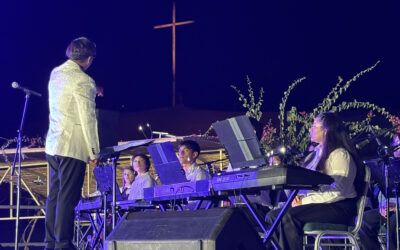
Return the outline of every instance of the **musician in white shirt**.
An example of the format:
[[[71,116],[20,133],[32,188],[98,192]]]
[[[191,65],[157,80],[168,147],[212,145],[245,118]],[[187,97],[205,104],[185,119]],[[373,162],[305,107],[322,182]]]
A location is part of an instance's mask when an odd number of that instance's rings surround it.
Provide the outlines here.
[[[156,181],[152,178],[149,172],[150,166],[150,159],[144,154],[140,153],[135,155],[132,158],[132,165],[137,174],[134,181],[132,182],[131,189],[128,199],[129,200],[140,200],[144,198],[144,188],[152,187],[157,185]]]
[[[47,134],[45,151],[50,170],[50,189],[46,204],[45,235],[46,249],[75,249],[73,243],[74,209],[80,198],[87,162],[92,167],[96,167],[98,162],[99,146],[95,108],[96,86],[94,80],[84,72],[90,67],[96,55],[96,45],[86,38],[81,37],[72,41],[65,52],[69,60],[54,69],[51,73],[48,87],[49,91],[49,108],[50,112],[49,121],[49,129]]]
[[[200,148],[199,144],[195,141],[191,140],[183,140],[179,145],[179,160],[185,172],[186,179],[190,181],[194,181],[210,179],[209,172],[197,165],[196,160],[200,153]]]
[[[281,232],[275,232],[274,239],[279,242],[281,249],[302,249],[303,225],[308,222],[334,223],[354,225],[354,219],[356,215],[356,208],[357,196],[361,193],[361,189],[364,173],[362,165],[358,158],[356,150],[345,131],[343,124],[336,114],[330,112],[318,115],[315,119],[310,131],[311,142],[319,143],[312,155],[307,158],[303,166],[323,173],[331,176],[334,180],[333,184],[323,186],[317,191],[308,191],[302,196],[298,196],[293,200],[292,205],[287,211],[283,217],[281,223]],[[279,210],[274,210],[268,213],[268,224],[272,225],[275,219],[278,214]]]

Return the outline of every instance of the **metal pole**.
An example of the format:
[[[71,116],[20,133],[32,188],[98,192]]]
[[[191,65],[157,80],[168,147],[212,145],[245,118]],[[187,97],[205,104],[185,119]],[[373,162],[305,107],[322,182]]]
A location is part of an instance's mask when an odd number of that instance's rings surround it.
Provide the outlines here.
[[[386,205],[386,245],[386,249],[390,249],[390,229],[389,208],[389,184],[388,165],[388,161],[385,161],[384,165],[385,177],[385,187]]]
[[[113,191],[112,189],[113,194],[112,207],[111,206],[112,214],[112,229],[114,230],[116,223],[116,191],[117,193],[116,186],[116,181],[117,175],[116,177],[117,162],[116,164],[117,157],[113,157],[112,159],[113,177]],[[118,191],[119,193],[119,190]]]
[[[24,124],[25,116],[29,100],[30,95],[31,94],[27,92],[25,96],[25,101],[20,127],[18,131],[17,147],[16,152],[14,159],[13,165],[11,171],[11,176],[13,176],[15,171],[15,165],[17,157],[18,157],[17,179],[17,202],[15,228],[15,250],[19,250],[18,249],[19,238],[18,240],[19,232],[19,228],[20,208],[20,204],[21,174],[22,152],[22,137]]]
[[[395,210],[396,209],[395,213],[396,223],[396,249],[400,249],[399,238],[399,206],[398,197],[399,199],[398,194],[398,188],[396,184],[395,194],[396,202],[396,206]]]
[[[104,194],[103,203],[104,201],[103,207],[103,211],[104,209],[103,214],[103,249],[105,249],[106,230],[107,218],[107,199],[108,191],[104,193]]]

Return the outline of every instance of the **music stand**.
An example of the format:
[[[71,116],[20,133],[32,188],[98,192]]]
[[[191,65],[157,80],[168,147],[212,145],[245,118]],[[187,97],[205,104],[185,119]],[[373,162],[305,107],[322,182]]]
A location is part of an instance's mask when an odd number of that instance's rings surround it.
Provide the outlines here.
[[[395,213],[396,219],[396,241],[397,249],[399,246],[399,201],[398,201],[400,178],[400,158],[389,158],[387,163],[385,165],[385,161],[380,158],[376,158],[378,159],[373,159],[364,161],[365,164],[369,166],[371,170],[371,174],[372,178],[376,181],[381,192],[385,196],[386,200],[387,214],[387,222],[389,222],[389,199],[395,197],[396,201],[396,209]],[[389,233],[389,224],[387,223],[387,234]],[[389,242],[387,242],[387,247],[389,247]]]
[[[112,188],[112,201],[111,205],[112,213],[112,229],[114,229],[116,224],[116,209],[117,193],[121,191],[117,190],[116,171],[117,161],[121,152],[128,149],[146,145],[152,143],[155,139],[146,139],[142,140],[132,141],[127,143],[123,145],[108,147],[101,149],[99,154],[100,156],[100,162],[109,161],[111,166],[112,171],[112,175],[111,179],[113,183]],[[104,235],[103,242],[105,239],[105,231]],[[106,200],[108,198],[105,196]]]
[[[228,154],[232,168],[243,168],[253,166],[262,166],[267,164],[253,127],[248,117],[244,115],[213,123],[212,125],[218,136],[221,142],[224,146]]]
[[[388,192],[389,198],[394,197],[396,194],[397,188],[400,182],[400,159],[396,158],[390,158],[388,166],[388,173],[390,177],[389,179]],[[376,181],[381,192],[385,195],[385,177],[384,162],[379,158],[373,159],[364,161],[365,164],[369,166],[371,170],[371,174],[372,178]]]
[[[255,166],[262,166],[266,165],[266,161],[253,127],[249,119],[246,115],[242,115],[213,123],[212,125],[225,149],[229,157],[232,168],[239,169]],[[259,225],[263,231],[265,236],[264,242],[268,239],[276,226],[272,227],[269,232],[264,225],[252,206],[247,196],[240,194],[240,196]],[[291,198],[292,200],[298,191],[294,191]],[[285,207],[284,209],[281,211],[285,211]]]
[[[179,161],[177,157],[171,142],[165,142],[163,143],[151,145],[147,147],[149,153],[153,161],[156,170],[162,184],[166,185],[178,183],[189,182],[186,178],[185,172],[181,166]]]
[[[103,195],[107,195],[106,199],[108,200],[112,200],[113,184],[113,173],[112,166],[113,165],[109,164],[107,165],[99,166],[94,169],[94,173],[96,181],[100,190]],[[116,201],[120,201],[123,200],[120,190],[118,186],[118,183],[116,183]]]
[[[112,146],[106,147],[101,149],[99,154],[100,156],[100,161],[105,161],[112,157],[119,157],[119,154],[123,151],[128,149],[146,145],[151,143],[155,140],[153,139],[144,139],[142,140],[138,140],[129,142],[125,144],[116,146]]]
[[[96,181],[101,192],[103,196],[103,208],[104,212],[103,223],[103,240],[106,236],[107,206],[107,200],[114,200],[114,196],[116,202],[122,200],[122,196],[119,189],[118,185],[113,179],[113,168],[117,165],[111,164],[106,164],[108,165],[99,166],[94,169],[94,173]],[[115,213],[115,208],[112,208],[112,213]],[[112,188],[115,184],[115,190]],[[103,241],[103,247],[104,245],[104,239]]]

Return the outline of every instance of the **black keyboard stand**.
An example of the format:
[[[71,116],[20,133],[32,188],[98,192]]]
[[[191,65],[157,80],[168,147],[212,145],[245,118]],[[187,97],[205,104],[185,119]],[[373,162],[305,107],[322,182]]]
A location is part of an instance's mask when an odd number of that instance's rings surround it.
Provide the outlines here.
[[[102,219],[99,213],[96,213],[96,217],[100,224],[97,228],[96,225],[96,224],[93,220],[92,216],[90,215],[91,224],[95,235],[94,239],[92,239],[90,250],[94,250],[98,243],[102,249],[104,245],[102,241],[100,241],[100,236],[102,232],[102,230],[101,230],[104,226],[104,224],[106,220],[106,217],[104,220],[104,218]],[[103,237],[104,239],[104,234]]]
[[[100,214],[102,211],[102,209],[98,208],[96,209],[80,210],[76,210],[77,225],[76,226],[76,239],[75,239],[77,243],[78,249],[87,249],[81,245],[85,242],[85,237],[87,238],[91,228],[94,235],[90,240],[90,249],[94,249],[97,247],[103,248],[103,241],[100,240],[100,236],[101,236],[105,227],[104,220]],[[81,217],[82,215],[86,215],[90,223],[90,228],[89,226],[83,234],[82,229],[80,223]],[[95,217],[98,223],[96,223],[93,217]]]

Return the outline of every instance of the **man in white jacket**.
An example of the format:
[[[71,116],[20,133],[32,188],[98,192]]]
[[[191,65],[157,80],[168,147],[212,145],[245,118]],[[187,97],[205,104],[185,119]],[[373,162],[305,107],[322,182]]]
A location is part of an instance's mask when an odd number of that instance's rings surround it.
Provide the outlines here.
[[[86,38],[81,37],[72,41],[65,52],[69,60],[54,69],[51,73],[48,87],[49,97],[50,122],[46,140],[46,157],[50,167],[50,189],[46,204],[45,235],[46,249],[76,249],[72,243],[73,235],[74,209],[80,198],[87,162],[92,167],[96,167],[98,162],[99,144],[95,108],[96,86],[94,80],[84,72],[90,67],[96,54],[95,44]]]

